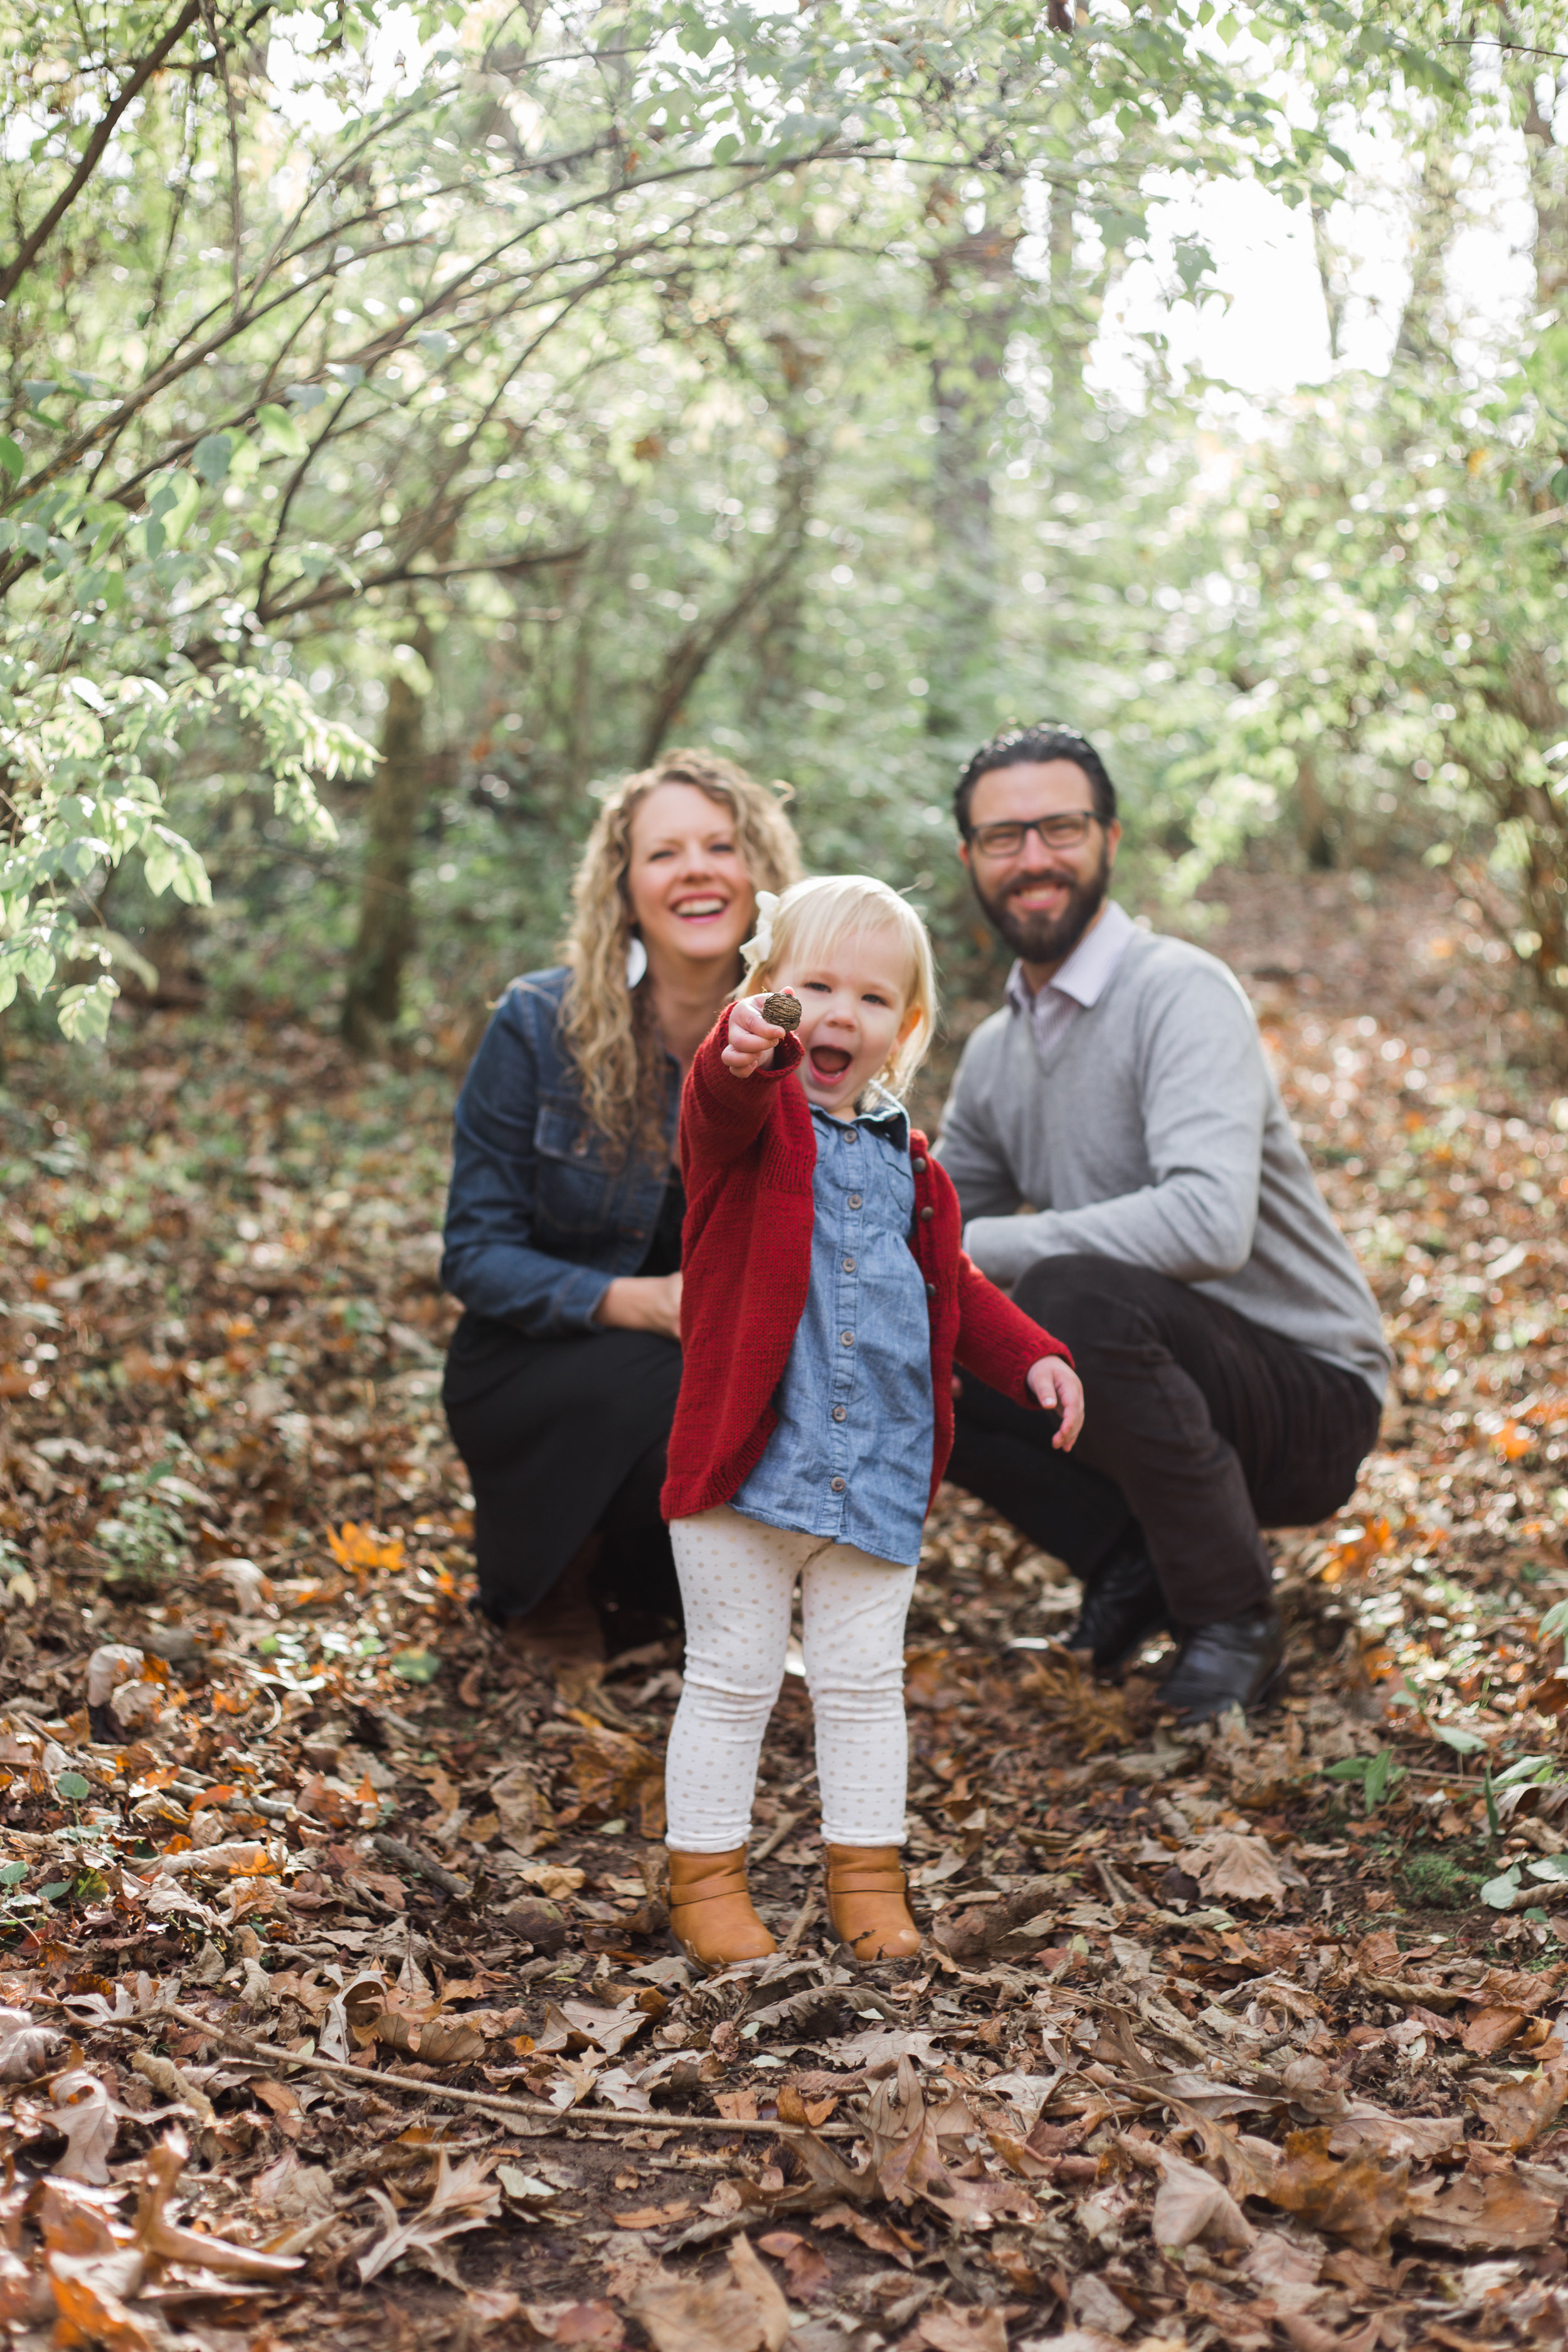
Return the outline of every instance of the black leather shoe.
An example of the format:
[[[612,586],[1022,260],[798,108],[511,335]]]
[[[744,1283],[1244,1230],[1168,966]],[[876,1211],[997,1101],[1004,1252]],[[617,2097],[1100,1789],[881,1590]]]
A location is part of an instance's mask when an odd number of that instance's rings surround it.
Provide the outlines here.
[[[1096,1673],[1112,1675],[1132,1659],[1144,1643],[1170,1626],[1172,1621],[1140,1533],[1134,1532],[1121,1542],[1085,1584],[1079,1616],[1065,1642],[1069,1650],[1090,1652]]]
[[[1282,1621],[1279,1610],[1271,1603],[1241,1615],[1186,1632],[1176,1660],[1159,1693],[1161,1706],[1176,1711],[1186,1725],[1197,1725],[1233,1706],[1247,1709],[1261,1702],[1279,1677],[1284,1647]]]

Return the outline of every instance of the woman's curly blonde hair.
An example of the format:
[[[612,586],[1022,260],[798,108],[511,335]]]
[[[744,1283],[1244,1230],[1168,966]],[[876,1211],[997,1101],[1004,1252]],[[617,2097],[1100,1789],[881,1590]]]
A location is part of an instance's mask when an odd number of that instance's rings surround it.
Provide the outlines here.
[[[633,929],[627,882],[632,820],[641,802],[664,783],[691,785],[730,813],[752,887],[781,892],[800,875],[799,845],[783,804],[792,790],[786,783],[763,784],[723,756],[699,748],[666,751],[654,765],[626,779],[605,801],[589,836],[573,882],[574,914],[562,950],[571,975],[563,1010],[563,1027],[578,1066],[587,1115],[606,1139],[625,1151],[635,1137],[656,1144],[663,1135],[663,1064],[647,984],[627,988],[626,958]]]

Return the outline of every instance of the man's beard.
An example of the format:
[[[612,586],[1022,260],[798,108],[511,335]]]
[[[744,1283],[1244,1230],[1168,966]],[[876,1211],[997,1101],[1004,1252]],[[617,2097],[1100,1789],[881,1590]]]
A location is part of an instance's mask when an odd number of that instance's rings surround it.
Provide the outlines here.
[[[998,897],[988,897],[976,880],[973,887],[982,909],[996,931],[1026,965],[1057,965],[1071,953],[1100,909],[1106,896],[1110,872],[1110,852],[1104,847],[1096,871],[1081,880],[1062,872],[1020,877]],[[1011,903],[1016,897],[1047,880],[1068,886],[1069,896],[1060,914],[1053,919],[1039,912],[1023,912]]]

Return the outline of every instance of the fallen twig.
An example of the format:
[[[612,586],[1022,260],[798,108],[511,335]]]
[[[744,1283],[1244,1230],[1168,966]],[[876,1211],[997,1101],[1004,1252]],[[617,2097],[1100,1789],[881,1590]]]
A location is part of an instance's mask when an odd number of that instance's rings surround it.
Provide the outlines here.
[[[456,1899],[466,1900],[471,1892],[468,1883],[420,1849],[384,1832],[372,1833],[371,1843],[383,1855],[433,1884]]]
[[[173,2017],[214,2041],[271,2063],[302,2068],[348,2081],[363,2091],[392,2088],[425,2098],[459,2104],[502,2119],[522,2117],[571,2128],[579,2111],[556,2109],[543,2101],[514,2099],[391,2072],[371,2070],[268,2043],[203,2018],[200,2014],[173,2004],[155,2012],[159,2018]],[[594,2109],[581,2116],[582,2124],[618,2130],[685,2130],[789,2137],[792,2126],[772,2121]],[[857,2125],[823,2125],[816,2137],[861,2137]],[[130,2021],[104,2021],[122,2030],[131,2030]]]

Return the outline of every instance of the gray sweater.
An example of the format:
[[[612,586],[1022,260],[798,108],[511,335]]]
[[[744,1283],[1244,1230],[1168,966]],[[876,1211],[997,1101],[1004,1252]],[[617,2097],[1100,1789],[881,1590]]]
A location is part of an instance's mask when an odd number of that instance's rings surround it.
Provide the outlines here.
[[[1179,940],[1139,931],[1128,943],[1097,1003],[1079,1010],[1064,1037],[1042,1058],[1028,1021],[1007,1010],[989,1017],[968,1042],[946,1108],[937,1150],[961,1195],[968,1252],[987,1276],[1008,1288],[1040,1257],[1088,1252],[1150,1268],[1185,1283],[1316,1355],[1356,1371],[1382,1401],[1392,1360],[1371,1291],[1323,1202],[1268,1067],[1250,1006],[1236,977],[1215,957]]]

